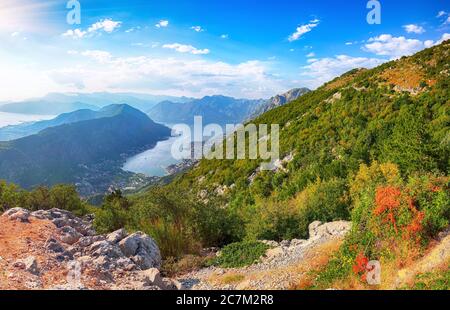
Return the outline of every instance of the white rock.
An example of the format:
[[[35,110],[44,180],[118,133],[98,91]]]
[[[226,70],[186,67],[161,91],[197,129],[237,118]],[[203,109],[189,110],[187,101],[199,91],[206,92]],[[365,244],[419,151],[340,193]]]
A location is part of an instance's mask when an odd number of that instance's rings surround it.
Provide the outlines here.
[[[3,213],[2,217],[3,216],[7,217],[11,220],[15,220],[23,222],[28,222],[29,216],[30,218],[30,213],[28,210],[21,208],[12,208]]]
[[[76,243],[83,235],[81,234],[73,228],[69,226],[65,226],[60,229],[59,230],[59,231],[61,235],[60,237],[61,241],[67,244],[72,245]]]
[[[155,241],[149,236],[141,232],[137,232],[125,238],[119,242],[120,248],[124,255],[131,258],[135,263],[137,265],[143,270],[151,268],[160,268],[162,261],[160,251]]]
[[[113,243],[117,243],[123,239],[127,236],[125,229],[120,229],[118,230],[113,232],[107,235],[106,240],[109,242]]]

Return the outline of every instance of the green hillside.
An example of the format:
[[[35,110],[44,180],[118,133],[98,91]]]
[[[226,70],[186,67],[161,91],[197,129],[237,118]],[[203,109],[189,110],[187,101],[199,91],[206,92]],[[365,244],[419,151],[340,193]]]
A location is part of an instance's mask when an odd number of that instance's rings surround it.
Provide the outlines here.
[[[260,161],[244,160],[204,160],[194,169],[178,177],[172,184],[160,189],[153,189],[134,198],[136,209],[142,211],[145,217],[140,217],[139,212],[135,212],[133,223],[141,228],[147,228],[161,239],[170,240],[175,234],[184,248],[196,242],[206,245],[216,245],[244,239],[285,239],[307,237],[307,225],[315,220],[328,221],[339,219],[350,219],[355,203],[350,190],[352,181],[360,170],[380,163],[394,165],[393,171],[397,171],[404,182],[448,176],[450,147],[449,79],[449,41],[440,45],[423,51],[411,57],[389,62],[370,70],[353,70],[292,102],[269,112],[256,119],[255,123],[280,124],[280,145],[282,156],[293,154],[293,160],[285,164],[286,170],[258,173],[254,181],[250,178],[257,170]],[[163,226],[158,228],[150,223],[159,223]],[[172,248],[169,253],[177,253]]]

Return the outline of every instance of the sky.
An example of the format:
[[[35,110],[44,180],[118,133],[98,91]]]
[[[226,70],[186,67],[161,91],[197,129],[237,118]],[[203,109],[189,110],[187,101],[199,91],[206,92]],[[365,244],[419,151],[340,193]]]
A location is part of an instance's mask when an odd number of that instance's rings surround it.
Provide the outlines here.
[[[0,0],[0,101],[13,101],[42,96],[51,92],[135,92],[165,95],[198,97],[221,94],[241,98],[267,98],[295,87],[317,88],[325,82],[354,68],[361,67],[369,68],[404,55],[409,55],[450,38],[450,0],[380,0],[381,24],[369,24],[366,18],[370,11],[367,0],[334,1],[330,0],[229,0],[225,1],[211,0],[79,0],[81,24],[68,24],[67,19],[67,0]]]

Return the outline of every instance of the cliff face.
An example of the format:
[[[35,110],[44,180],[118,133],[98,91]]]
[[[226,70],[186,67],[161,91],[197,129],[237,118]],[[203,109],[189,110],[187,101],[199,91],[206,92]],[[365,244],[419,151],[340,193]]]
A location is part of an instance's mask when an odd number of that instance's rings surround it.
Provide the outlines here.
[[[284,105],[298,99],[300,97],[310,92],[309,88],[295,88],[283,94],[276,95],[268,100],[263,104],[257,107],[252,115],[252,119],[271,110]]]

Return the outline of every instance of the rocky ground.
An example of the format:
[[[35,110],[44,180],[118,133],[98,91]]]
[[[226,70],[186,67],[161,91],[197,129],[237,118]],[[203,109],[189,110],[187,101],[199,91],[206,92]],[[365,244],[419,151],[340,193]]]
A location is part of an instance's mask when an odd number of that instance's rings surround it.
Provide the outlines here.
[[[287,289],[307,287],[311,277],[311,272],[325,265],[333,253],[338,250],[351,226],[350,222],[341,221],[329,223],[314,222],[309,227],[310,238],[306,240],[276,241],[262,241],[271,247],[257,264],[242,268],[232,268],[226,269],[214,267],[204,268],[182,275],[175,279],[163,278],[160,273],[162,261],[160,251],[154,240],[146,234],[139,232],[129,234],[122,229],[106,235],[97,235],[92,227],[92,218],[79,218],[67,211],[56,209],[32,212],[22,209],[11,209],[0,216],[0,290],[28,289],[75,290],[168,290],[189,289],[240,290]],[[445,268],[450,264],[450,228],[439,235],[438,239],[433,241],[427,252],[420,260],[405,268],[390,273],[391,277],[385,281],[384,289],[402,288],[413,280],[417,274],[421,274]]]
[[[309,226],[310,239],[306,240],[301,240],[283,241],[279,243],[272,241],[263,241],[272,247],[261,260],[260,263],[243,268],[229,269],[210,267],[181,276],[178,280],[187,288],[196,290],[207,289],[234,290],[232,289],[243,290],[257,289],[256,290],[288,289],[302,280],[308,272],[326,263],[332,253],[338,249],[342,242],[345,235],[351,228],[351,223],[344,221],[323,224],[316,221]]]
[[[175,280],[162,278],[159,272],[161,264],[161,255],[158,247],[152,238],[140,232],[129,235],[122,229],[107,235],[96,235],[89,218],[81,219],[66,211],[56,209],[32,212],[19,208],[8,210],[0,218],[0,289],[107,289],[120,290],[125,289],[142,290],[181,289],[181,284]]]

